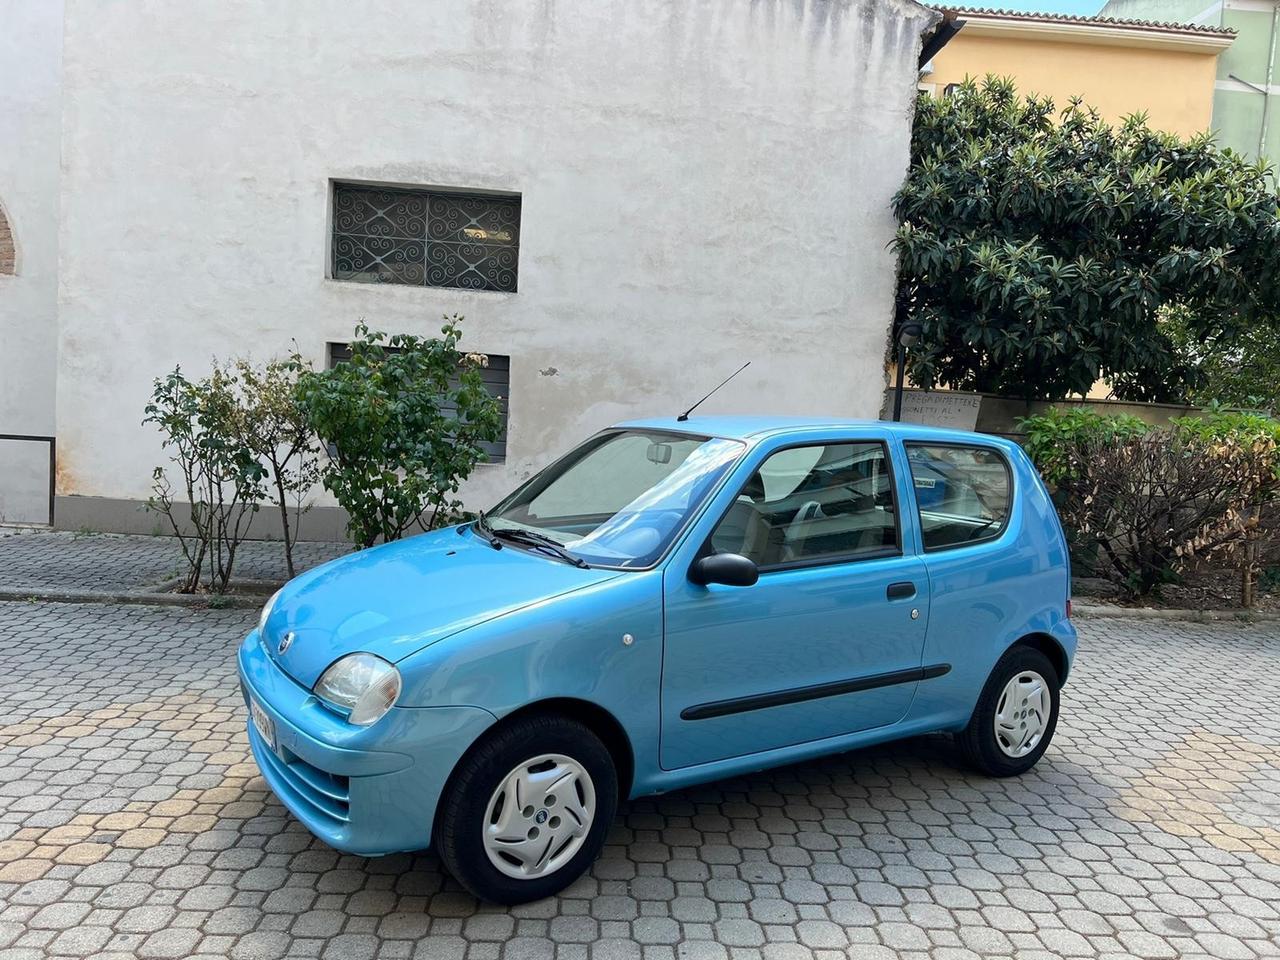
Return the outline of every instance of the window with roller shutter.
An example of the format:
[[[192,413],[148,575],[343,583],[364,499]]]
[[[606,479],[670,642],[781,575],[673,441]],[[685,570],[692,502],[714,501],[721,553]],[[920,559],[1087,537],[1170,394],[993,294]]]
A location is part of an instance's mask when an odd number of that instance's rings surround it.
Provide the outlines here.
[[[506,460],[509,404],[510,356],[487,354],[488,364],[479,370],[486,390],[499,401],[501,408],[501,420],[500,435],[495,442],[481,444],[490,463],[501,462]],[[350,345],[346,343],[328,343],[328,365],[332,367],[350,358],[351,354]],[[384,348],[392,353],[395,348]],[[456,380],[451,385],[458,385]]]

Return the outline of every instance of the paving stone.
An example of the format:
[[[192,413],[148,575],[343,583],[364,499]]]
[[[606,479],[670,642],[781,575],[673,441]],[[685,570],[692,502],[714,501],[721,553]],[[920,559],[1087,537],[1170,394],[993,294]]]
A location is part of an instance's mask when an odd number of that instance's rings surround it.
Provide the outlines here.
[[[309,835],[265,789],[246,752],[243,709],[230,652],[254,619],[248,611],[0,602],[0,904],[0,950],[38,957],[427,958],[434,960],[796,960],[803,958],[1133,956],[1280,957],[1280,691],[1275,684],[1220,684],[1222,676],[1274,676],[1280,666],[1280,626],[1081,620],[1082,641],[1053,747],[1035,770],[1015,780],[986,780],[957,767],[947,737],[925,737],[623,804],[604,859],[560,898],[508,909],[479,905],[448,878],[430,852],[371,860],[337,854]],[[70,549],[59,540],[45,560]]]
[[[15,536],[0,536],[0,586],[6,589],[120,591],[146,590],[177,576],[183,568],[182,547],[171,537],[61,532],[39,532]],[[234,573],[238,579],[286,580],[285,563],[280,542],[248,540],[237,549]],[[299,572],[351,550],[343,543],[304,541],[295,546],[295,561]],[[108,635],[120,633],[109,629]]]

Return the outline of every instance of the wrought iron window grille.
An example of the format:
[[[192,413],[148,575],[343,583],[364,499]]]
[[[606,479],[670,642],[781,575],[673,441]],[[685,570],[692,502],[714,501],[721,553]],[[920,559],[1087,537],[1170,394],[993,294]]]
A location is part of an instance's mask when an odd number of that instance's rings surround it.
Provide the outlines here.
[[[517,286],[521,198],[338,183],[333,183],[332,275],[333,279],[375,283],[393,283],[462,289],[516,292]]]

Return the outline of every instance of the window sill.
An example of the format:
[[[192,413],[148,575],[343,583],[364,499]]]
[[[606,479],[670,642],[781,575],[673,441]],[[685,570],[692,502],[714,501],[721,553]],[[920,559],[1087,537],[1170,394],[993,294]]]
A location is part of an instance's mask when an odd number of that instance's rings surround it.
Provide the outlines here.
[[[514,298],[519,291],[508,291],[488,290],[415,284],[373,282],[344,279],[327,276],[323,278],[326,283],[338,285],[347,288],[360,288],[426,291],[449,295],[459,295],[464,297],[477,296],[488,298]]]

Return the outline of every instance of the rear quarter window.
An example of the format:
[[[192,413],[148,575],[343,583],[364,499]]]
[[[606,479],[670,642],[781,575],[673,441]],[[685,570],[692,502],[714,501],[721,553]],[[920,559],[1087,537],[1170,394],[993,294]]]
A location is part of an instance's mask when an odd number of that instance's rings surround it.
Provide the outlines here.
[[[977,445],[912,443],[906,445],[908,460],[921,527],[924,549],[929,550],[955,548],[982,542],[999,536],[1008,523],[1012,498],[1012,473],[1005,458],[993,448]]]

